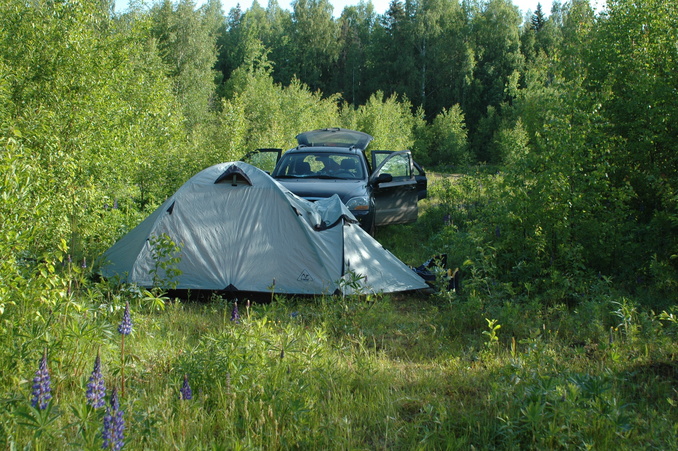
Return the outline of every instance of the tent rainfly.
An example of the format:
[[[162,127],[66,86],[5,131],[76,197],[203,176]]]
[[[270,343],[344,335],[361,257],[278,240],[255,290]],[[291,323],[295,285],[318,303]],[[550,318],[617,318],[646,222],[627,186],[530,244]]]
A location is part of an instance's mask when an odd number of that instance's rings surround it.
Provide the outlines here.
[[[242,162],[230,162],[212,166],[196,174],[152,214],[104,253],[101,274],[108,278],[119,277],[120,281],[150,288],[159,281],[172,282],[176,289],[258,292],[272,292],[290,294],[360,294],[416,290],[429,288],[424,280],[359,227],[355,218],[336,195],[316,202],[310,202],[296,196],[258,168]],[[162,258],[163,249],[153,249],[164,235],[180,246],[178,261],[170,264],[181,273],[174,278],[156,259]],[[359,284],[351,283],[357,275],[362,277]]]

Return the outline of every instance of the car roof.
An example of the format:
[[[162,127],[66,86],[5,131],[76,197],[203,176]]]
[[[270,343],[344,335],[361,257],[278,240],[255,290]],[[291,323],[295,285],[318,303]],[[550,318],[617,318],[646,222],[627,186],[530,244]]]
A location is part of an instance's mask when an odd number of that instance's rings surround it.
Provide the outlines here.
[[[342,128],[326,128],[302,133],[296,136],[297,141],[300,147],[323,147],[346,148],[354,148],[364,150],[374,137],[366,133]]]

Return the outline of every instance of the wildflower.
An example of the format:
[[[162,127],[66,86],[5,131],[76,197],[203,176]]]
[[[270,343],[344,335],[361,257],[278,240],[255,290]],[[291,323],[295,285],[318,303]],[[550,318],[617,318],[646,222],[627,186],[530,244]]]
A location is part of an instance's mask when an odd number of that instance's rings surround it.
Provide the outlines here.
[[[231,315],[231,321],[236,323],[240,323],[240,316],[238,311],[237,302],[237,300],[234,304],[234,306]]]
[[[87,388],[86,397],[88,404],[95,408],[100,408],[105,406],[105,384],[100,367],[101,363],[99,353],[95,360],[94,368],[88,381]]]
[[[122,321],[118,328],[118,332],[123,335],[129,335],[132,331],[132,323],[131,319],[129,306],[129,302],[127,302],[126,305]]]
[[[185,373],[183,381],[183,384],[180,390],[181,394],[181,395],[180,399],[185,400],[191,400],[192,398],[192,391],[189,384],[188,377]]]
[[[124,435],[125,423],[123,417],[124,412],[120,410],[120,406],[116,388],[112,389],[110,401],[110,407],[107,407],[104,417],[102,436],[103,438],[103,449],[120,450],[124,444]]]
[[[38,367],[40,368],[36,371],[33,381],[32,392],[32,406],[41,409],[46,409],[49,401],[52,398],[51,393],[51,381],[47,365],[47,352],[46,349]]]
[[[119,398],[117,393],[117,389],[113,387],[112,393],[111,391],[110,403],[113,410],[119,410],[120,408]]]
[[[124,353],[125,345],[124,347],[125,336],[130,334],[132,331],[132,326],[133,326],[130,314],[129,302],[126,302],[126,305],[122,320],[122,321],[118,327],[118,332],[122,335],[121,340],[121,386],[122,394],[124,397],[125,389],[125,378],[124,374],[125,352]]]
[[[84,269],[88,268],[87,267],[86,257],[83,257],[83,261],[81,267]]]

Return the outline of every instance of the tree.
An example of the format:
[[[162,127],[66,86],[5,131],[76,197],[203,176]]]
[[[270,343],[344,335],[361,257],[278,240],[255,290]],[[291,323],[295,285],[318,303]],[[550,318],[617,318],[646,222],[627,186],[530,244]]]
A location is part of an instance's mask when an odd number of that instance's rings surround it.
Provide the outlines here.
[[[294,80],[289,86],[284,87],[273,80],[271,63],[267,60],[265,50],[262,49],[262,53],[236,70],[231,77],[229,91],[234,94],[224,101],[223,110],[219,118],[222,141],[225,145],[219,154],[214,156],[215,162],[241,158],[245,153],[261,147],[279,147],[284,149],[292,147],[296,144],[294,137],[302,131],[325,127],[340,123],[337,106],[338,96],[330,96],[324,99],[319,92],[312,92],[298,80]]]
[[[675,66],[678,59],[675,45],[678,40],[678,7],[672,3],[665,3],[653,0],[641,3],[624,0],[615,0],[608,3],[608,11],[598,28],[591,33],[594,39],[589,39],[584,67],[588,69],[587,88],[600,93],[598,107],[605,124],[605,135],[612,144],[613,167],[609,171],[618,186],[630,185],[634,195],[630,202],[633,218],[642,228],[637,234],[637,252],[635,256],[646,272],[672,290],[678,283],[678,218],[678,130],[675,125],[678,120],[678,108],[674,100],[678,85]]]
[[[337,25],[332,18],[332,7],[328,0],[296,0],[292,3],[293,8],[291,28],[287,30],[293,52],[291,53],[289,62],[296,72],[296,76],[313,90],[323,89],[328,83],[331,77],[331,70],[338,58],[339,50],[337,45],[338,37]]]
[[[431,162],[441,165],[461,167],[471,163],[467,140],[467,133],[464,122],[464,116],[459,105],[454,105],[452,108],[444,110],[436,116],[429,128],[429,136],[428,143],[429,147],[428,156]],[[423,160],[421,164],[427,164]]]
[[[196,9],[194,0],[182,0],[174,7],[169,0],[165,0],[150,11],[154,21],[153,34],[157,41],[157,46],[170,76],[174,82],[176,94],[181,102],[189,130],[208,120],[212,100],[216,90],[214,68],[216,61],[216,45],[219,22],[218,18],[221,13],[217,0],[212,0],[200,9]]]
[[[44,253],[63,253],[62,239],[73,258],[97,254],[128,221],[135,220],[136,205],[152,204],[167,195],[168,188],[179,176],[169,161],[182,161],[177,145],[182,115],[178,113],[171,86],[147,33],[148,24],[134,12],[114,22],[97,1],[70,3],[39,2],[28,5],[20,1],[7,1],[0,4],[0,30],[0,61],[5,61],[9,82],[6,87],[11,106],[12,151],[15,168],[30,167],[26,205],[40,205],[31,224],[21,223],[16,226],[31,231],[31,240],[21,252],[28,258],[37,258]],[[125,216],[114,205],[125,209],[131,213]]]
[[[332,74],[331,92],[339,92],[350,104],[357,105],[364,103],[370,94],[367,89],[367,84],[369,57],[368,51],[376,21],[373,4],[361,2],[356,6],[345,7],[339,20],[340,34],[340,54]]]
[[[551,18],[547,18],[544,14],[540,2],[537,6],[537,9],[531,17],[529,23],[524,24],[521,33],[521,51],[528,63],[534,60],[540,52],[550,55],[557,51],[560,41],[561,27],[557,22],[560,13],[560,6],[556,1],[552,8]]]
[[[464,87],[471,74],[474,62],[470,58],[468,43],[468,31],[466,17],[458,2],[445,0],[427,0],[421,2],[421,9],[415,19],[418,43],[417,48],[420,70],[418,96],[412,98],[414,104],[423,106],[429,119],[444,111],[462,102]]]
[[[239,34],[241,30],[243,14],[239,3],[229,11],[225,20],[219,28],[217,40],[217,60],[215,64],[215,68],[221,75],[221,85],[216,88],[221,97],[225,96],[223,89],[223,85],[233,71],[242,64],[243,60],[236,50],[239,44]]]
[[[575,76],[580,76],[585,74],[586,68],[583,62],[587,47],[590,43],[591,35],[595,25],[595,15],[588,0],[573,0],[565,5],[561,13],[560,21],[562,21],[560,28],[562,36],[562,40],[560,46],[560,56],[562,60],[562,70]]]
[[[369,50],[369,60],[368,91],[373,93],[377,91],[381,91],[388,96],[399,93],[406,94],[408,90],[409,82],[416,70],[415,63],[411,49],[411,41],[409,31],[409,17],[404,4],[399,0],[392,0],[386,13],[380,19],[379,26],[375,29]]]
[[[415,120],[411,113],[412,107],[408,100],[399,101],[396,94],[386,97],[379,91],[369,98],[367,102],[356,110],[344,110],[343,122],[349,127],[366,132],[376,138],[370,145],[369,149],[397,150],[411,149],[414,143],[413,132]]]
[[[270,50],[270,54],[269,58],[275,68],[273,75],[274,79],[277,83],[289,84],[298,72],[291,64],[295,50],[289,32],[293,28],[292,21],[293,21],[292,12],[282,9],[276,0],[269,0],[268,6],[266,10],[266,15],[268,22],[268,34],[261,39],[266,48]]]
[[[530,21],[531,29],[537,32],[541,31],[544,26],[546,19],[543,12],[541,3],[538,3],[536,10],[533,14]]]
[[[490,108],[501,116],[502,106],[509,104],[512,99],[508,88],[510,80],[522,71],[524,61],[520,51],[519,26],[521,22],[517,7],[507,0],[491,0],[472,16],[471,27],[472,48],[475,61],[472,80],[467,88],[462,105],[469,129],[469,137],[472,148],[480,161],[488,161],[491,156],[486,153],[487,143],[493,140],[492,134],[479,133],[481,122]]]

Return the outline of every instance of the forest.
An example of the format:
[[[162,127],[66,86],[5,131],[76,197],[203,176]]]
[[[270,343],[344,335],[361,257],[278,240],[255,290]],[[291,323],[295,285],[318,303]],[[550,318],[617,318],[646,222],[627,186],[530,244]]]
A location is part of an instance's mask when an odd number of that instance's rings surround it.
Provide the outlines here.
[[[219,0],[132,2],[128,10],[116,13],[110,0],[0,0],[0,369],[0,444],[5,448],[28,447],[127,448],[236,449],[338,448],[342,449],[485,448],[676,448],[678,415],[678,79],[678,3],[655,0],[610,0],[598,11],[586,0],[558,1],[523,18],[510,0],[393,0],[383,16],[367,0],[348,7],[335,19],[330,0],[295,0],[287,11],[274,0],[224,12]],[[162,289],[117,285],[96,276],[102,253],[147,216],[191,176],[212,164],[237,160],[258,147],[293,148],[297,133],[324,127],[346,127],[373,135],[372,149],[409,150],[429,173],[430,198],[421,203],[417,224],[380,228],[375,238],[413,267],[442,252],[463,275],[463,290],[427,296],[291,299],[271,293],[272,303],[258,306],[215,297],[205,304],[170,298]],[[104,369],[107,393],[118,390],[110,405],[91,401],[92,381]]]

